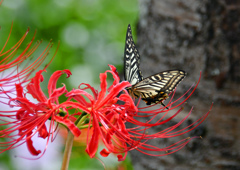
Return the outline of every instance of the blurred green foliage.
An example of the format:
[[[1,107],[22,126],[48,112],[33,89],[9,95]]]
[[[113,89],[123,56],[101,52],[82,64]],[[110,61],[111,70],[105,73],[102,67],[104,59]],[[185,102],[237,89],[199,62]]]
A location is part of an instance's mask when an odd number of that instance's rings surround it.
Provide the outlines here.
[[[55,49],[59,40],[60,40],[60,46],[56,57],[53,63],[48,70],[53,71],[59,69],[69,69],[74,73],[70,80],[72,87],[78,86],[81,82],[90,83],[99,83],[99,73],[108,69],[108,64],[113,64],[121,71],[123,64],[123,57],[125,37],[128,24],[135,25],[138,13],[138,7],[137,0],[112,0],[54,0],[5,0],[0,9],[0,22],[2,29],[0,32],[1,40],[5,40],[9,32],[12,21],[13,23],[13,30],[9,44],[12,44],[20,38],[29,27],[31,29],[26,42],[29,42],[35,30],[37,30],[37,34],[36,39],[42,39],[44,44],[48,43],[50,39],[53,39],[54,45]],[[0,41],[1,46],[6,41]],[[53,49],[51,54],[55,53]]]
[[[46,73],[46,80],[55,70],[64,69],[70,69],[73,74],[66,82],[65,76],[61,79],[60,83],[64,82],[68,88],[76,88],[82,82],[92,84],[97,84],[99,88],[99,73],[103,72],[108,68],[108,64],[114,64],[121,72],[123,65],[123,57],[127,25],[131,23],[133,30],[138,17],[138,0],[52,0],[4,0],[0,8],[0,50],[6,41],[10,31],[11,25],[13,23],[12,33],[8,44],[7,49],[14,45],[23,35],[29,26],[30,31],[21,48],[24,49],[31,40],[34,34],[37,29],[36,40],[43,40],[42,44],[36,52],[33,57],[40,55],[42,51],[51,39],[54,44],[50,54],[45,63],[49,62],[57,47],[58,42],[60,41],[60,45],[56,56]],[[80,165],[84,158],[79,159],[75,157],[71,162],[71,168],[79,168]],[[1,154],[0,164],[10,162],[8,158],[4,158]],[[96,164],[88,163],[87,166],[94,165],[93,170]],[[46,89],[47,85],[43,83],[42,87]],[[74,152],[73,155],[79,155]]]

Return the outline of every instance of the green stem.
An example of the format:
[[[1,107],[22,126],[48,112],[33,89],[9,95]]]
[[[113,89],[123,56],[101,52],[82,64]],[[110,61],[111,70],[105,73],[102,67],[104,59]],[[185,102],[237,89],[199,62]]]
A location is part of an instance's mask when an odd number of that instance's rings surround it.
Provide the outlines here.
[[[71,132],[72,131],[68,131],[68,134],[65,146],[65,148],[64,152],[62,165],[61,170],[68,170],[69,163],[71,155],[72,148],[73,144],[74,136]],[[81,125],[85,128],[89,127],[88,126],[84,126],[81,124],[85,122],[88,116],[87,113],[83,113],[77,120],[75,123],[78,128],[82,130]]]
[[[63,158],[61,170],[68,170],[69,163],[71,155],[72,148],[73,144],[74,136],[71,132],[72,131],[68,131],[68,134],[66,142],[65,147]]]

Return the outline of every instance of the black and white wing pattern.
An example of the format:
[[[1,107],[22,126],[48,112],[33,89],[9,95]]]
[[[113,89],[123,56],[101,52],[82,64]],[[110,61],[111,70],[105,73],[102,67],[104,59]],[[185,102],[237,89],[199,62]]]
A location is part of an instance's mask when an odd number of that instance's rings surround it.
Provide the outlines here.
[[[143,79],[141,72],[139,68],[140,62],[140,56],[138,51],[134,43],[132,36],[131,28],[130,25],[128,25],[125,48],[124,59],[124,76],[126,81],[131,82],[129,83],[133,85],[132,86],[127,88],[128,91],[131,96],[137,98],[141,97],[142,100],[146,102],[147,105],[155,104],[156,103],[161,103],[163,106],[163,100],[165,100],[171,92],[175,90],[176,87],[182,80],[186,75],[185,71],[181,70],[172,70],[161,72]]]
[[[186,74],[183,70],[170,70],[168,71],[160,72],[160,73],[153,75],[143,79],[143,80],[136,84],[132,86],[130,90],[129,90],[131,95],[137,98],[141,97],[142,100],[146,102],[147,106],[156,103],[160,103],[167,98],[168,98],[168,94],[175,90],[176,86],[185,78]]]
[[[139,82],[143,79],[141,72],[139,68],[140,62],[140,56],[132,37],[132,33],[130,23],[128,26],[126,37],[125,47],[124,60],[124,74],[125,80],[126,80],[131,84],[133,85]]]

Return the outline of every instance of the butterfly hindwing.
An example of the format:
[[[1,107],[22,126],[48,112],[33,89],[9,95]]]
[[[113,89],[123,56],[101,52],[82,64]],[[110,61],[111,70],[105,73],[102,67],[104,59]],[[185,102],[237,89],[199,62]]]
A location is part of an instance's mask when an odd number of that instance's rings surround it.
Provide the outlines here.
[[[141,96],[142,100],[143,100],[149,105],[151,104],[160,102],[168,97],[168,94],[172,92],[181,81],[186,75],[186,73],[182,70],[171,70],[169,71],[165,71],[148,77],[143,79],[143,80],[136,84],[132,86],[132,90],[133,94],[137,97]]]
[[[132,37],[132,33],[130,25],[128,25],[127,33],[126,38],[125,46],[124,61],[124,74],[125,80],[126,80],[131,84],[133,85],[141,81],[143,78],[141,74],[141,72],[139,68],[140,62],[140,56]]]

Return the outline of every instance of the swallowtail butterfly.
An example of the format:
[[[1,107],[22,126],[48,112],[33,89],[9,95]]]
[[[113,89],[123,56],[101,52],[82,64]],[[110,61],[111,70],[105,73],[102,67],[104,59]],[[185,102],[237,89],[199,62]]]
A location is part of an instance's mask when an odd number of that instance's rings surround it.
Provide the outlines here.
[[[140,56],[132,37],[132,33],[130,25],[128,25],[128,29],[127,30],[125,46],[124,61],[124,76],[125,80],[129,82],[132,86],[127,88],[128,91],[131,96],[137,98],[141,97],[142,100],[146,102],[147,105],[155,104],[156,103],[160,103],[163,105],[165,105],[161,102],[167,98],[168,98],[169,93],[171,93],[186,75],[185,71],[181,70],[174,70],[164,71],[148,77],[144,79],[139,68],[140,62]]]

